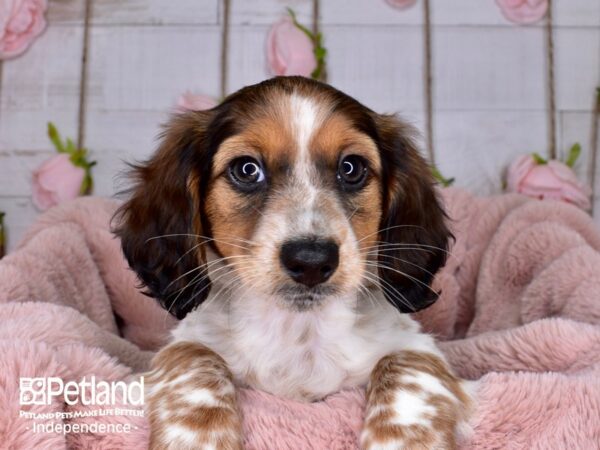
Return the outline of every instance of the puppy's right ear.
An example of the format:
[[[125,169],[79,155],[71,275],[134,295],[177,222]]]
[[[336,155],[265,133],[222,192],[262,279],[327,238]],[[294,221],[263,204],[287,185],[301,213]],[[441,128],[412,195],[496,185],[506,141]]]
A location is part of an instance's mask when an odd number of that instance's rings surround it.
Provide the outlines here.
[[[210,289],[210,281],[207,275],[206,261],[202,243],[205,239],[201,219],[203,180],[210,175],[211,158],[206,135],[211,113],[207,111],[182,113],[173,118],[162,135],[159,149],[149,161],[133,167],[132,173],[135,183],[130,191],[131,196],[117,211],[115,232],[121,239],[123,251],[131,267],[137,274],[147,290],[146,294],[155,298],[174,316],[181,319],[205,300]]]

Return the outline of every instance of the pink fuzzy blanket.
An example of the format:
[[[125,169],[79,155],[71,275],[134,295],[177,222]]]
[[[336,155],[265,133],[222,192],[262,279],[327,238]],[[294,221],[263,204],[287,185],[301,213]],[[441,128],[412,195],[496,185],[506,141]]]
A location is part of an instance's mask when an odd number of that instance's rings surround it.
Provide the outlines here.
[[[447,266],[436,276],[435,285],[443,291],[438,303],[417,315],[424,328],[440,337],[442,349],[457,372],[464,377],[478,381],[478,408],[472,422],[474,432],[468,449],[598,448],[600,429],[600,233],[584,213],[566,204],[535,201],[509,195],[483,199],[454,188],[443,191],[456,240]],[[69,419],[59,413],[90,410],[98,407],[57,403],[24,407],[19,404],[19,377],[55,377],[78,381],[84,376],[110,381],[128,379],[146,368],[154,350],[163,342],[174,323],[154,302],[136,291],[136,280],[122,258],[118,242],[110,235],[108,223],[116,205],[112,201],[87,198],[53,209],[38,219],[17,250],[0,261],[0,422],[0,447],[16,449],[141,449],[147,447],[147,424],[143,417],[104,416]],[[314,405],[289,402],[258,391],[240,391],[247,449],[356,449],[364,399],[362,390],[340,392]],[[31,418],[22,413],[49,413],[45,422],[129,424],[132,431],[125,433],[33,433]]]

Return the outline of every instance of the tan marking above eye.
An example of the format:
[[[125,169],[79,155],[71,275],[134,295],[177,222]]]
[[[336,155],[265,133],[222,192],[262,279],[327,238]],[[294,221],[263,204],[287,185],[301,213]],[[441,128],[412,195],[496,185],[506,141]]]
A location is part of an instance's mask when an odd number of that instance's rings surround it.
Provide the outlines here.
[[[242,135],[236,135],[224,141],[219,148],[213,159],[213,165],[212,169],[214,177],[218,177],[226,171],[232,161],[240,157],[247,156],[252,157],[258,161],[261,161],[262,157],[261,152],[249,145]]]
[[[310,146],[313,158],[325,158],[331,166],[337,169],[338,161],[345,156],[354,154],[363,157],[368,163],[370,169],[375,175],[379,175],[381,171],[381,163],[378,150],[376,145],[371,138],[354,128],[349,120],[340,114],[332,114],[314,134]]]

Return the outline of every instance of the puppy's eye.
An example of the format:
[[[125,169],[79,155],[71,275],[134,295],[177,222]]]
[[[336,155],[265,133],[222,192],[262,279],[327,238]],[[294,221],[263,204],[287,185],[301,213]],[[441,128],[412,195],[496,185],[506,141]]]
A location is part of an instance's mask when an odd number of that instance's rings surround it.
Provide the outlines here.
[[[260,163],[256,160],[254,158],[245,156],[236,159],[230,164],[229,173],[231,180],[238,186],[244,189],[253,189],[262,184],[265,180],[265,176],[264,171]]]
[[[350,155],[341,159],[338,168],[337,178],[344,188],[352,190],[361,188],[364,184],[367,174],[367,165],[365,161],[362,157],[355,155]]]

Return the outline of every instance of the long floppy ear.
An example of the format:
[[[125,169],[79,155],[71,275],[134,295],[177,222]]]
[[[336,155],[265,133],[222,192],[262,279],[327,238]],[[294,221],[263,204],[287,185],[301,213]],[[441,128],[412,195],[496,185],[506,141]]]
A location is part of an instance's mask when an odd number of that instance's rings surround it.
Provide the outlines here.
[[[383,177],[383,210],[380,228],[378,255],[379,275],[382,289],[388,301],[403,313],[411,313],[425,308],[436,302],[438,295],[430,288],[434,275],[445,264],[449,240],[452,236],[445,223],[446,215],[435,193],[433,176],[429,166],[419,154],[413,137],[414,131],[395,117],[378,115],[375,120],[384,170]]]
[[[149,161],[133,167],[132,173],[135,183],[130,192],[130,199],[120,207],[115,217],[117,221],[115,232],[121,239],[123,251],[131,267],[136,273],[147,290],[146,294],[157,299],[165,309],[180,319],[206,299],[210,286],[202,242],[203,228],[200,218],[201,180],[204,175],[201,170],[209,171],[211,163],[207,149],[206,129],[210,116],[210,112],[190,112],[173,117],[162,136],[160,147]]]

